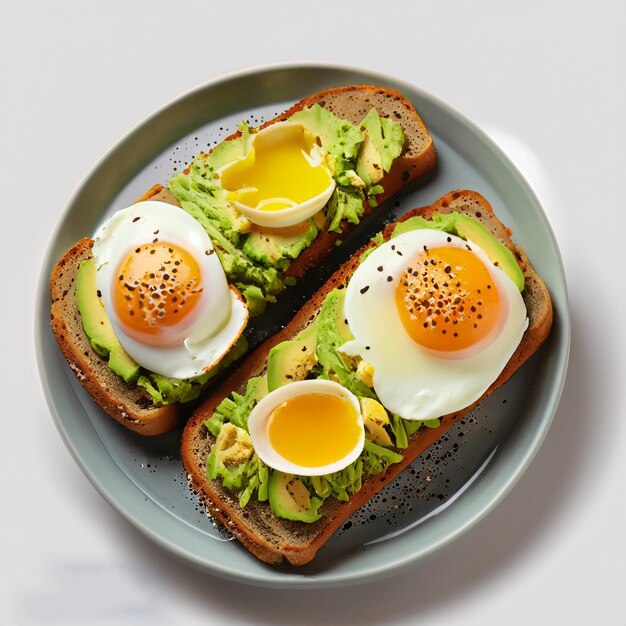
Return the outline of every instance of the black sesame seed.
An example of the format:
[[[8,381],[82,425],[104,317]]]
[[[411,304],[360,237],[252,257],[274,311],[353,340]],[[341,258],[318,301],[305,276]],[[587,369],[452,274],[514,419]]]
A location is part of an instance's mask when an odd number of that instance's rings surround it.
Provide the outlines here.
[[[360,293],[363,294],[364,294],[369,290],[369,286],[364,286],[364,287],[360,289]]]

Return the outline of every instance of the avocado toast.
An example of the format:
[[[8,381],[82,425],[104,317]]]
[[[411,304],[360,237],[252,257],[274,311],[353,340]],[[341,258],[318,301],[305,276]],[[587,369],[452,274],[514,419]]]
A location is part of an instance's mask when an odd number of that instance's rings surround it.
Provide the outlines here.
[[[473,191],[451,192],[430,206],[410,212],[383,232],[337,271],[282,331],[244,358],[236,373],[211,394],[193,414],[183,433],[182,458],[192,486],[213,517],[223,523],[246,548],[263,561],[275,564],[285,560],[294,565],[306,565],[349,516],[379,491],[485,397],[504,382],[537,350],[549,334],[552,322],[552,306],[549,293],[522,250],[512,242],[509,230],[498,220],[487,200]],[[356,363],[344,360],[340,348],[351,337],[340,305],[349,280],[368,256],[382,244],[417,228],[441,228],[486,250],[492,263],[501,266],[516,289],[521,287],[528,323],[510,358],[481,395],[461,409],[433,419],[401,420],[390,411],[370,410],[380,404],[372,390],[371,372]],[[247,421],[255,406],[276,386],[287,385],[304,377],[334,379],[361,397],[365,417],[366,441],[360,460],[332,476],[292,476],[269,467],[247,449]]]
[[[251,316],[262,314],[268,302],[273,302],[282,291],[314,266],[374,207],[434,167],[436,158],[432,140],[425,126],[409,102],[399,92],[367,85],[336,88],[321,92],[303,100],[274,120],[264,124],[261,129],[286,120],[304,125],[331,156],[336,191],[318,214],[293,227],[275,229],[252,226],[235,211],[228,196],[216,181],[218,171],[230,160],[244,157],[255,131],[245,124],[208,154],[201,153],[185,171],[173,177],[166,189],[157,184],[139,200],[163,202],[181,207],[199,221],[213,242],[229,282],[245,299]],[[107,331],[104,338],[93,329],[109,325],[96,314],[96,324],[88,311],[98,311],[102,305],[92,281],[76,280],[82,263],[90,264],[92,240],[86,238],[67,251],[54,268],[51,279],[51,323],[55,336],[72,371],[104,410],[123,425],[139,433],[153,435],[165,432],[175,426],[181,406],[197,397],[207,382],[247,349],[245,334],[236,341],[226,357],[198,377],[178,379],[156,374],[129,359],[113,335]]]

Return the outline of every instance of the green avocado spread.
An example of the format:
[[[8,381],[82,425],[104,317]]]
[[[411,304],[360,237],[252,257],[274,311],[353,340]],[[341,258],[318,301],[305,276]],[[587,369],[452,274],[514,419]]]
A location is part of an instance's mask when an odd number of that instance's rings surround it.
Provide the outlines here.
[[[313,135],[327,154],[327,161],[336,184],[334,192],[325,207],[298,232],[285,234],[254,226],[233,207],[221,185],[219,173],[221,168],[247,155],[254,132],[246,123],[240,124],[238,137],[219,144],[211,153],[198,155],[185,172],[174,175],[169,183],[169,190],[176,196],[183,208],[200,222],[213,241],[229,282],[237,286],[249,303],[252,316],[262,314],[267,302],[274,302],[277,295],[289,284],[283,272],[313,241],[321,230],[329,230],[341,234],[343,221],[358,225],[364,211],[366,198],[375,205],[375,195],[383,191],[378,183],[384,172],[389,170],[394,159],[401,153],[405,136],[398,122],[380,118],[375,109],[370,110],[359,128],[317,104],[293,114],[288,121],[301,124]],[[373,160],[381,164],[381,175],[374,181],[362,179],[357,172],[367,170]],[[365,152],[366,142],[373,147]]]
[[[237,287],[247,302],[251,316],[259,315],[294,279],[285,275],[285,269],[313,242],[322,228],[341,233],[343,220],[356,225],[363,214],[365,198],[375,203],[374,195],[383,189],[361,179],[356,172],[366,171],[370,160],[382,163],[387,171],[395,157],[400,154],[404,141],[402,129],[395,121],[381,120],[375,110],[369,111],[360,128],[316,104],[293,115],[289,120],[301,124],[311,132],[327,154],[336,187],[327,205],[316,215],[294,231],[285,232],[266,231],[255,227],[233,207],[220,183],[218,172],[221,168],[242,158],[250,152],[251,138],[256,131],[243,122],[236,137],[218,144],[211,153],[198,155],[184,173],[175,174],[169,182],[169,188],[184,209],[202,225],[212,241],[229,283]],[[144,387],[157,406],[196,399],[204,385],[247,350],[247,340],[243,335],[219,364],[202,375],[187,379],[173,379],[153,373],[140,366],[126,353],[113,333],[95,286],[95,269],[91,260],[82,264],[77,277],[77,302],[85,331],[94,351],[106,360],[110,368],[128,383]],[[374,150],[362,150],[370,132]]]
[[[311,523],[323,517],[323,504],[329,497],[344,503],[360,489],[365,479],[378,474],[391,465],[402,460],[402,453],[417,430],[439,427],[439,419],[424,421],[405,420],[385,409],[378,401],[368,369],[368,364],[357,358],[345,356],[339,348],[353,338],[344,315],[345,290],[341,286],[327,295],[314,322],[293,338],[274,346],[269,354],[265,374],[249,380],[244,393],[233,393],[219,404],[204,425],[219,441],[224,440],[223,432],[226,427],[232,436],[228,448],[215,444],[207,456],[207,475],[210,480],[222,480],[225,487],[237,493],[240,506],[245,507],[252,497],[268,502],[274,514],[285,519]],[[249,440],[247,420],[256,403],[268,393],[292,381],[321,378],[336,380],[359,398],[364,419],[366,442],[359,458],[341,471],[322,476],[295,476],[267,467],[255,453]],[[455,212],[448,214],[436,214],[430,219],[414,217],[397,224],[391,237],[416,229],[431,228],[457,235],[481,246],[495,264],[499,264],[521,291],[524,287],[523,275],[511,252],[479,222],[461,213]],[[245,444],[248,448],[244,459],[233,456]],[[368,252],[384,242],[379,233]]]

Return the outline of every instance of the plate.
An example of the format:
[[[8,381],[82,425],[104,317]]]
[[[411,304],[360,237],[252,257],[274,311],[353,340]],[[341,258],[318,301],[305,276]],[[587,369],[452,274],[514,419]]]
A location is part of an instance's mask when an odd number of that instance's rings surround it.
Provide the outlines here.
[[[556,241],[543,211],[532,190],[504,153],[475,125],[441,101],[410,84],[362,69],[312,64],[256,68],[217,79],[173,101],[131,131],[100,161],[78,188],[61,218],[46,254],[39,287],[36,323],[39,370],[49,406],[62,438],[83,472],[109,503],[151,539],[192,564],[220,577],[258,585],[280,587],[323,587],[367,581],[397,572],[462,534],[502,500],[527,467],[546,434],[557,405],[566,372],[570,333],[565,279]],[[274,568],[262,564],[210,521],[189,490],[179,457],[180,430],[155,438],[144,438],[128,431],[106,416],[83,390],[63,360],[49,327],[48,277],[55,262],[72,244],[93,231],[106,215],[129,205],[155,182],[166,183],[173,172],[232,132],[243,118],[255,125],[276,115],[297,100],[319,90],[348,83],[380,84],[400,90],[414,105],[431,131],[440,157],[436,170],[388,204],[388,210],[376,211],[332,253],[327,261],[283,298],[271,314],[272,324],[254,328],[255,342],[280,326],[345,258],[391,219],[416,206],[428,205],[451,189],[472,188],[488,198],[501,220],[514,230],[514,239],[523,246],[551,292],[555,309],[554,331],[539,352],[501,389],[492,394],[477,410],[443,436],[404,473],[348,521],[305,569]]]

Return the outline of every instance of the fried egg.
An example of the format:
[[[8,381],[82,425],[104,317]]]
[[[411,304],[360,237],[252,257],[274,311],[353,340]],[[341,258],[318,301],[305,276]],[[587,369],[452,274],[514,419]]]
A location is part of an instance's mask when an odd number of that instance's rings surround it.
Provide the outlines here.
[[[410,420],[432,419],[465,408],[480,398],[498,376],[516,349],[528,324],[526,309],[520,292],[508,276],[491,262],[485,252],[473,242],[437,230],[422,229],[407,232],[379,246],[360,265],[349,282],[345,300],[345,316],[354,339],[340,348],[347,355],[358,355],[373,366],[373,387],[380,400],[390,411]]]
[[[307,476],[328,474],[342,469],[357,459],[364,447],[365,433],[359,402],[352,393],[334,381],[317,379],[294,382],[278,388],[267,395],[253,408],[248,420],[248,428],[254,448],[260,459],[270,467],[286,473]]]
[[[264,227],[289,227],[304,221],[322,209],[329,199],[336,185],[325,160],[325,152],[315,141],[314,136],[300,124],[289,122],[280,122],[269,126],[252,135],[250,151],[242,158],[222,168],[219,172],[222,187],[226,190],[228,198],[240,212],[252,222]]]
[[[241,334],[247,323],[248,309],[237,290],[229,287],[222,267],[209,237],[200,224],[182,209],[163,202],[146,201],[117,212],[95,232],[92,252],[96,268],[96,285],[114,332],[123,347],[138,364],[155,373],[174,378],[185,378],[198,375],[214,366],[228,351]]]

